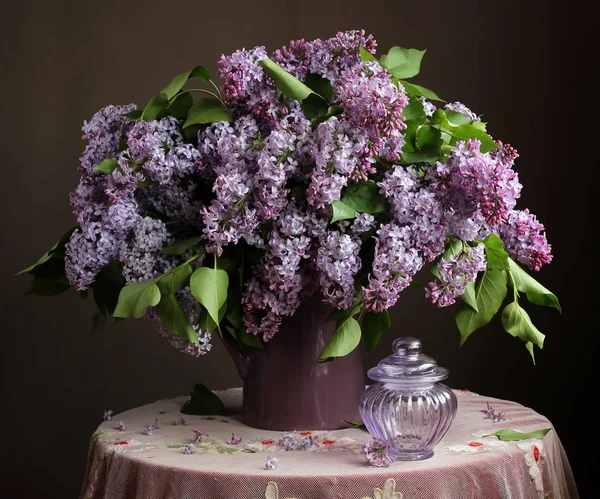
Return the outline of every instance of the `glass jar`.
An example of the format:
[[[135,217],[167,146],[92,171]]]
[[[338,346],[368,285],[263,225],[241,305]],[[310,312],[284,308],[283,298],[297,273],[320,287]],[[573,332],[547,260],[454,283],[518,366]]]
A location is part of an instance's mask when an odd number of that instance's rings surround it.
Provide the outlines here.
[[[371,435],[381,438],[388,444],[390,453],[396,460],[418,460],[430,458],[435,454],[433,450],[448,430],[456,414],[457,408],[457,398],[453,391],[439,381],[448,377],[450,371],[437,365],[435,360],[423,354],[421,342],[417,338],[403,337],[393,341],[393,354],[368,371],[368,376],[376,382],[366,389],[360,398],[360,410],[363,422]]]

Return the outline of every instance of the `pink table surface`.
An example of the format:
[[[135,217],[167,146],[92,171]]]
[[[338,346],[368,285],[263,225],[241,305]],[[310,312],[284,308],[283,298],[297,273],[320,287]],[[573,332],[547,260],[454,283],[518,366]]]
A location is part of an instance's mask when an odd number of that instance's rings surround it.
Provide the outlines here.
[[[503,428],[510,428],[525,432],[552,427],[549,419],[517,403],[458,390],[458,413],[449,431],[428,460],[412,462],[395,462],[385,469],[369,466],[360,452],[362,445],[371,438],[366,430],[353,428],[328,432],[300,429],[289,436],[298,439],[310,436],[318,443],[307,450],[287,451],[277,443],[284,432],[261,430],[248,427],[240,423],[241,388],[216,392],[228,408],[228,417],[184,416],[185,424],[180,423],[179,410],[187,397],[159,401],[121,413],[102,423],[92,437],[80,499],[263,499],[319,499],[323,498],[360,499],[465,499],[469,498],[488,499],[578,499],[578,494],[568,460],[556,431],[552,429],[544,438],[507,442],[485,435]],[[207,441],[195,445],[193,454],[184,453],[185,445],[193,441],[194,429],[208,433]],[[498,411],[505,411],[506,421],[493,422],[482,413],[488,402]],[[279,459],[277,470],[265,470],[265,463],[268,456]],[[158,419],[159,428],[146,435],[143,430]],[[227,444],[232,433],[244,439],[237,445]],[[126,426],[126,430],[117,429],[121,420]]]

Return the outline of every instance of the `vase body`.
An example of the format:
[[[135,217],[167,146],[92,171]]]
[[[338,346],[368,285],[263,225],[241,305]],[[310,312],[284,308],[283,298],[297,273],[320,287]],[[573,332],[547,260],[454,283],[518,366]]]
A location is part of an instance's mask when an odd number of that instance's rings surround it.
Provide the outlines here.
[[[314,297],[310,303],[302,304],[293,316],[284,318],[277,334],[264,345],[264,350],[255,350],[245,355],[237,354],[236,364],[243,380],[243,422],[252,427],[264,429],[289,431],[294,430],[330,430],[349,427],[347,421],[359,421],[359,399],[365,388],[365,372],[362,351],[359,347],[345,357],[339,357],[330,362],[317,363],[317,358],[335,331],[336,323],[325,321],[333,309]]]

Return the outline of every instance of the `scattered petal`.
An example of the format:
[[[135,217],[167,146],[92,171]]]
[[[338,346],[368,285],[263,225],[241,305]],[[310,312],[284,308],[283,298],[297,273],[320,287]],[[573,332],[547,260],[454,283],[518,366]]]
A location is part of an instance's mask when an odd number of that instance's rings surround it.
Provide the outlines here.
[[[209,438],[209,434],[200,430],[193,429],[194,435],[194,442],[196,443],[200,443],[204,442]]]
[[[365,444],[363,448],[363,454],[368,462],[373,466],[382,467],[387,467],[393,462],[393,458],[388,453],[388,444],[383,440],[375,436],[373,439]]]
[[[268,456],[265,465],[265,469],[270,470],[276,470],[278,467],[278,458],[274,457]]]
[[[236,437],[234,433],[233,432],[230,438],[227,442],[228,444],[233,445],[237,445],[243,442],[243,437]]]

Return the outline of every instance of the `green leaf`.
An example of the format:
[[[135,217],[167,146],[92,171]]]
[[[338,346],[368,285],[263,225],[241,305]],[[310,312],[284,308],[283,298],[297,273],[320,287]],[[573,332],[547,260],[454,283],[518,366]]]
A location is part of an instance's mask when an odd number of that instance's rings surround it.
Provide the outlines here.
[[[381,56],[381,63],[388,71],[391,75],[397,78],[409,78],[415,76],[419,73],[422,59],[425,53],[425,50],[421,51],[416,49],[406,49],[396,46],[390,49],[387,55]]]
[[[198,324],[203,331],[207,331],[212,333],[219,326],[213,320],[207,310],[204,307],[201,312],[199,317]],[[227,302],[219,310],[219,323],[221,322],[227,310]]]
[[[150,100],[142,112],[141,119],[145,121],[151,121],[159,119],[164,116],[167,108],[169,104],[169,100],[166,94],[160,93]]]
[[[189,283],[190,277],[192,273],[192,267],[188,264],[183,264],[168,272],[158,279],[157,284],[161,293],[174,293],[186,287]]]
[[[118,160],[117,160],[113,158],[107,158],[93,168],[94,170],[101,171],[105,173],[110,174],[118,167]]]
[[[407,125],[411,124],[411,122],[416,122],[420,124],[426,120],[426,115],[424,109],[423,102],[416,98],[411,98],[409,104],[404,108],[402,113],[405,118]]]
[[[435,156],[439,159],[441,153],[440,149],[442,144],[441,134],[440,130],[429,125],[423,125],[418,129],[416,141],[417,146],[420,151],[427,152]]]
[[[240,329],[236,329],[236,338],[238,343],[246,347],[257,349],[264,350],[264,347],[260,337],[253,335],[247,333],[243,328],[238,328]]]
[[[362,428],[366,426],[362,420],[353,422],[351,421],[344,420],[345,422],[355,428]]]
[[[243,329],[243,314],[241,300],[241,293],[240,288],[241,284],[237,280],[233,280],[229,288],[226,306],[226,318],[237,331]]]
[[[468,337],[477,329],[487,324],[498,311],[507,293],[506,278],[502,270],[492,269],[484,272],[477,281],[475,287],[475,295],[477,307],[477,311],[472,307],[467,305],[463,305],[458,312],[455,320],[461,335],[461,346],[465,342]]]
[[[180,120],[184,120],[187,116],[189,111],[192,106],[194,101],[192,95],[189,93],[182,93],[175,98],[169,105],[166,110],[167,115],[172,116]]]
[[[362,291],[358,290],[351,306],[346,309],[334,309],[327,318],[325,322],[340,322],[346,319],[359,313],[362,309]]]
[[[476,139],[480,141],[481,145],[480,149],[483,154],[492,150],[498,149],[498,145],[494,141],[489,135],[480,129],[472,125],[459,125],[453,132],[453,138],[458,141],[461,141],[471,139]]]
[[[189,111],[188,116],[183,126],[184,129],[193,125],[204,124],[222,121],[233,121],[234,119],[232,114],[219,99],[210,96],[202,98],[195,102]]]
[[[310,94],[302,103],[302,109],[306,117],[310,119],[314,119],[320,117],[326,118],[328,114],[330,107],[326,100],[316,94]]]
[[[120,291],[117,305],[113,314],[114,317],[127,318],[140,318],[144,316],[148,307],[156,306],[159,302],[161,298],[161,293],[156,283],[156,279],[150,279],[150,280],[129,284]]]
[[[115,310],[120,292],[126,283],[122,273],[123,265],[120,261],[112,260],[100,270],[91,286],[94,294],[94,299],[100,313],[106,317],[111,316]]]
[[[175,255],[181,255],[191,248],[199,244],[202,240],[202,236],[198,236],[187,239],[178,241],[164,247],[161,251],[162,254]]]
[[[317,94],[328,102],[332,101],[333,95],[333,88],[330,81],[326,78],[318,74],[308,72],[305,79],[305,84]]]
[[[318,362],[323,362],[329,360],[334,357],[339,357],[347,355],[355,349],[360,342],[361,336],[361,329],[359,324],[354,318],[350,317],[342,322],[336,330],[330,340],[321,353],[318,358]]]
[[[191,291],[196,300],[204,306],[217,326],[220,324],[219,311],[226,302],[229,282],[229,278],[226,271],[219,269],[214,269],[202,267],[195,270],[190,279],[190,285]]]
[[[467,284],[464,294],[460,297],[464,303],[471,307],[475,312],[479,312],[478,308],[476,295],[475,290],[475,282],[471,282]]]
[[[492,233],[483,240],[485,246],[485,250],[487,262],[487,268],[492,269],[509,270],[508,255],[504,248],[504,244],[501,238]]]
[[[362,46],[360,46],[359,48],[360,56],[361,54],[361,59],[366,62],[370,62],[372,61],[379,62],[375,56],[369,52]]]
[[[31,283],[29,290],[24,294],[32,294],[40,296],[52,296],[60,294],[70,288],[70,284],[67,278],[63,276],[58,278],[54,277],[35,277]]]
[[[505,329],[508,333],[520,339],[526,343],[530,342],[542,349],[545,336],[535,327],[526,311],[515,301],[507,305],[504,309],[502,315],[502,322]]]
[[[404,88],[407,94],[418,97],[424,97],[429,99],[438,101],[443,102],[447,102],[438,96],[432,91],[424,87],[411,83],[407,82],[403,80],[399,80],[399,82]]]
[[[315,93],[311,88],[286,71],[269,58],[267,58],[260,61],[259,64],[263,69],[265,73],[273,79],[278,89],[287,97],[294,100],[304,100],[310,95]]]
[[[543,439],[545,436],[552,428],[548,428],[527,433],[523,433],[516,430],[510,429],[502,429],[490,434],[484,435],[482,437],[496,436],[499,440],[506,441],[516,441],[528,439]]]
[[[208,83],[210,80],[210,73],[202,66],[198,66],[193,69],[179,74],[173,77],[171,81],[167,85],[161,92],[165,94],[170,101],[184,86],[189,78],[194,77],[200,78],[204,83]]]
[[[141,118],[143,110],[139,109],[136,109],[122,115],[133,121],[135,121]]]
[[[163,294],[156,308],[159,317],[163,325],[171,332],[175,334],[186,338],[195,344],[199,345],[198,337],[189,321],[187,316],[181,307],[175,295],[171,293]]]
[[[209,71],[203,66],[197,66],[192,70],[191,70],[189,78],[196,78],[200,79],[203,83],[208,83],[211,81],[211,77]]]
[[[433,164],[440,159],[440,153],[429,151],[418,151],[416,152],[404,152],[401,160],[402,164],[425,163]]]
[[[453,126],[456,127],[466,124],[470,124],[474,121],[469,118],[463,114],[459,112],[451,110],[446,110],[445,113],[449,123]]]
[[[196,384],[191,391],[191,396],[190,400],[186,401],[182,407],[180,412],[184,414],[193,415],[226,415],[226,410],[224,405],[220,398],[217,395],[202,384]]]
[[[65,248],[65,244],[70,240],[71,236],[77,228],[76,226],[68,231],[45,253],[39,258],[37,262],[31,265],[15,274],[16,275],[20,275],[26,273],[31,273],[35,269],[41,266],[51,259],[55,254],[57,258],[61,256],[59,255],[64,255]],[[64,271],[64,265],[63,268]]]
[[[331,223],[333,223],[339,220],[350,219],[355,218],[357,211],[339,200],[335,200],[331,205],[333,210],[333,215]]]
[[[381,312],[366,312],[362,321],[362,335],[365,347],[367,353],[372,351],[377,345],[383,332],[391,327],[391,322],[390,315],[386,309]]]
[[[561,312],[561,307],[558,298],[550,291],[543,286],[532,277],[522,268],[515,262],[511,259],[508,260],[511,274],[516,284],[517,290],[526,294],[528,300],[532,303],[541,306],[552,307]],[[512,285],[512,282],[509,278],[509,284]]]
[[[379,193],[379,187],[373,181],[360,181],[345,188],[343,196],[341,200],[344,204],[357,211],[363,213],[377,213],[385,211],[387,207],[386,197]]]

